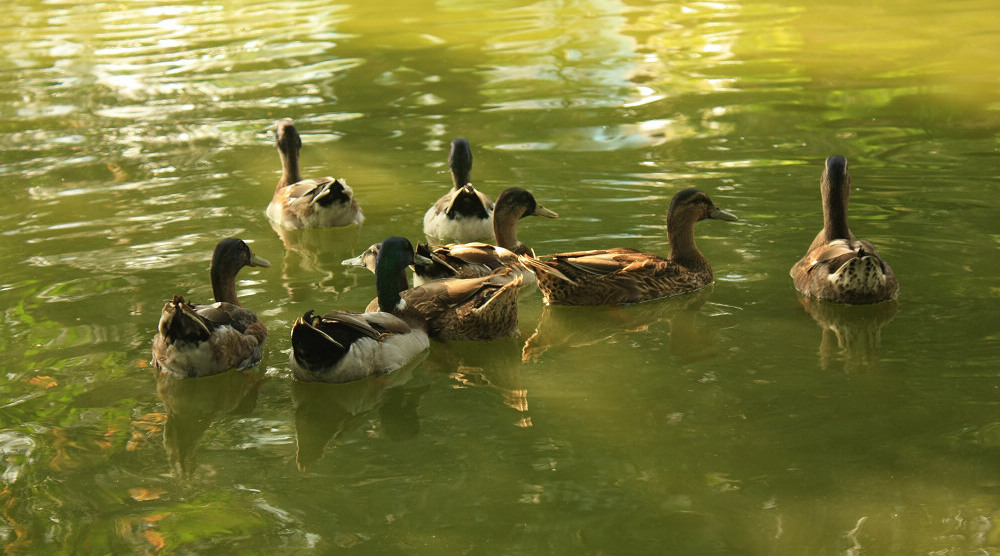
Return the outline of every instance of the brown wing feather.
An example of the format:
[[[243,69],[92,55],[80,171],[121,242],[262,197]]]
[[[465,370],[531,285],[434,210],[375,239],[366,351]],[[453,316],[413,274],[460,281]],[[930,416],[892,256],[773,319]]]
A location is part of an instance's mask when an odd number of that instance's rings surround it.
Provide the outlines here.
[[[531,265],[536,271],[539,286],[549,304],[592,305],[633,303],[675,295],[699,289],[712,281],[711,267],[691,269],[656,255],[625,248],[540,256],[538,263],[561,273],[562,277],[555,272],[546,272],[535,264]]]
[[[813,246],[792,268],[790,274],[796,289],[808,297],[841,303],[858,304],[875,303],[895,298],[898,292],[898,284],[892,270],[879,256],[873,245],[868,241],[853,239],[839,239]],[[847,272],[853,276],[844,276]]]

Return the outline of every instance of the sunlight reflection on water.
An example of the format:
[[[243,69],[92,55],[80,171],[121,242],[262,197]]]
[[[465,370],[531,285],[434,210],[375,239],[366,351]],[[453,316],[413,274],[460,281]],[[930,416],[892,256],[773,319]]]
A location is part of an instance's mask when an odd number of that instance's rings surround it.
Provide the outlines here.
[[[995,248],[996,87],[990,72],[998,44],[982,27],[996,9],[982,0],[904,5],[700,3],[390,1],[386,4],[256,1],[102,4],[25,0],[8,7],[15,22],[2,49],[0,168],[9,198],[0,209],[4,362],[0,541],[17,549],[68,546],[99,552],[323,551],[349,546],[364,553],[496,551],[655,552],[667,544],[681,553],[821,554],[851,546],[870,553],[995,550],[988,524],[999,511],[991,493],[996,436]],[[697,186],[741,221],[698,223],[697,242],[715,269],[716,285],[696,295],[623,308],[546,308],[533,292],[522,296],[519,337],[487,344],[437,343],[412,370],[333,391],[290,382],[288,326],[306,310],[360,309],[373,297],[373,278],[340,268],[338,261],[391,234],[420,239],[420,214],[450,185],[446,160],[449,141],[467,135],[475,149],[474,182],[494,197],[507,186],[526,187],[560,219],[524,219],[518,236],[540,253],[613,246],[668,253],[664,216],[674,192]],[[267,352],[255,374],[220,375],[218,381],[153,386],[147,361],[161,306],[176,292],[208,302],[211,247],[223,236],[244,236],[274,267],[243,270],[237,292],[270,328]],[[898,310],[872,316],[799,304],[786,272],[822,224],[818,184],[823,159],[837,151],[853,163],[852,229],[876,243],[905,282]],[[279,175],[273,122],[288,115],[302,127],[304,172],[344,176],[358,192],[369,219],[362,228],[276,233],[262,215]]]

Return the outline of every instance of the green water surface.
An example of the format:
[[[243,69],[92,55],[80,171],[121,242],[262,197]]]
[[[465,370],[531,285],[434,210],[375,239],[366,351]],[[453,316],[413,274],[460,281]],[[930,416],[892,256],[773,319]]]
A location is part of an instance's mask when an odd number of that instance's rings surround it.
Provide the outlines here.
[[[630,554],[847,555],[1000,553],[1000,275],[998,11],[989,0],[886,2],[427,1],[344,2],[12,0],[0,12],[0,338],[0,543],[6,554]],[[540,253],[619,246],[667,254],[664,214],[674,192],[697,186],[741,220],[700,222],[697,243],[715,268],[716,284],[698,294],[622,308],[544,308],[537,290],[521,296],[520,337],[487,343],[439,343],[408,368],[380,379],[339,386],[294,383],[288,364],[290,324],[306,310],[362,309],[375,293],[371,275],[338,263],[391,234],[421,240],[422,213],[451,185],[445,161],[450,140],[469,137],[475,156],[473,183],[494,197],[506,187],[523,186],[562,218],[523,220],[519,237]],[[208,260],[217,240],[241,236],[274,265],[242,271],[238,292],[272,332],[262,363],[253,371],[185,381],[157,378],[147,362],[161,307],[173,294],[209,301]],[[877,245],[902,284],[898,303],[855,309],[801,304],[787,274],[822,225],[818,184],[824,158],[837,152],[849,158],[853,177],[851,229]],[[263,214],[279,175],[272,124],[293,117],[304,136],[304,174],[343,176],[355,189],[368,219],[361,228],[276,234]]]

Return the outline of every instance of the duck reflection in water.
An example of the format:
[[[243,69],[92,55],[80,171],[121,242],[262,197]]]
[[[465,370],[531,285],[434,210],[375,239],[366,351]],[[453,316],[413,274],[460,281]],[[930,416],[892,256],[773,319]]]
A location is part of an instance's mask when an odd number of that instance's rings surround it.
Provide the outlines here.
[[[694,292],[662,299],[624,306],[564,307],[548,305],[544,306],[535,331],[525,343],[522,352],[522,361],[536,361],[551,349],[573,349],[602,344],[621,342],[631,335],[645,332],[659,322],[667,321],[670,330],[668,344],[670,353],[688,360],[699,360],[711,356],[714,351],[714,334],[712,330],[698,325],[697,317],[711,295],[714,286],[710,285]]]
[[[818,352],[822,368],[826,370],[838,362],[842,362],[845,371],[862,370],[878,362],[881,345],[881,332],[883,327],[892,321],[898,309],[898,302],[894,300],[870,305],[849,305],[822,301],[799,296],[799,300],[806,311],[822,329],[822,336]]]
[[[520,337],[512,337],[493,340],[487,343],[479,342],[449,342],[435,346],[429,359],[428,366],[434,365],[439,371],[448,375],[457,388],[489,388],[500,394],[503,405],[517,411],[514,426],[525,427],[532,426],[529,410],[528,393],[521,374],[522,367],[520,356],[523,343]]]
[[[380,425],[379,434],[392,440],[401,440],[414,437],[420,433],[418,409],[419,401],[427,387],[410,385],[415,370],[427,355],[425,351],[404,367],[394,370],[391,374],[370,377],[352,382],[340,383],[307,382],[293,381],[292,394],[295,416],[297,450],[296,461],[299,471],[305,471],[322,458],[327,446],[331,440],[339,438],[348,432],[374,420],[370,415],[377,408]]]
[[[280,227],[272,222],[271,226],[281,239],[284,249],[282,264],[282,285],[286,292],[288,299],[295,300],[303,298],[302,291],[308,297],[318,290],[334,294],[342,293],[359,284],[356,274],[331,266],[327,261],[335,261],[358,252],[361,239],[360,227],[355,226],[343,228],[315,228],[289,229]]]
[[[263,377],[262,370],[249,371],[233,371],[194,379],[177,377],[169,373],[157,372],[157,392],[166,409],[167,417],[164,427],[164,442],[169,464],[176,477],[185,478],[192,475],[197,465],[196,458],[199,442],[208,428],[227,416],[242,416],[251,413],[255,407]]]

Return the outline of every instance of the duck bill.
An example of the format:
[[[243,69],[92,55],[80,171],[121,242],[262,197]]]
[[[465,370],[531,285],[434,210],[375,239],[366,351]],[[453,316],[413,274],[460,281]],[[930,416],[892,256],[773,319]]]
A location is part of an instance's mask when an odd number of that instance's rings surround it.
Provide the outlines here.
[[[344,266],[364,267],[366,265],[364,260],[365,254],[362,254],[355,257],[342,260],[341,263]]]
[[[556,219],[560,216],[555,212],[540,205],[536,205],[533,215],[542,217]]]
[[[258,267],[270,267],[271,263],[265,259],[255,254],[253,254],[250,261],[249,266]]]
[[[418,253],[414,253],[414,265],[431,265],[435,263],[433,259]]]
[[[737,221],[738,217],[730,212],[714,207],[709,214],[709,218],[717,219],[725,221]]]

